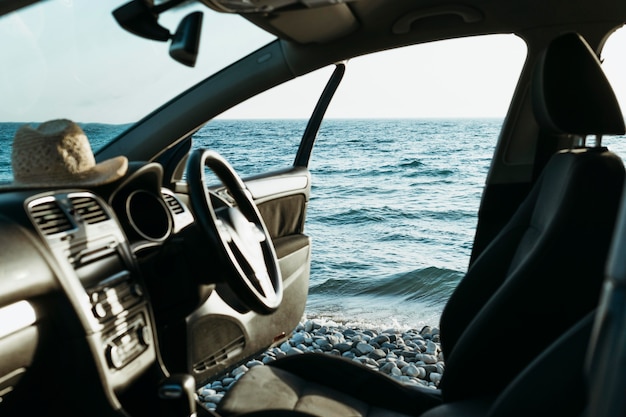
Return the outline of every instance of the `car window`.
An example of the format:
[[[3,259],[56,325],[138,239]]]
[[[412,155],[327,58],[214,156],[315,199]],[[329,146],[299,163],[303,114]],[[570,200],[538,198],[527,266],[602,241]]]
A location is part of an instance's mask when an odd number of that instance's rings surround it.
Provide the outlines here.
[[[194,11],[204,12],[200,54],[194,67],[185,66],[173,60],[168,53],[169,43],[140,38],[122,29],[110,13],[124,3],[117,0],[94,1],[68,1],[38,2],[19,12],[0,16],[0,51],[6,64],[0,74],[0,179],[0,183],[12,180],[10,157],[12,139],[17,128],[25,123],[35,125],[51,119],[66,118],[79,123],[89,138],[92,148],[96,152],[129,126],[183,91],[215,72],[271,41],[274,37],[237,15],[212,13],[203,5],[193,3],[163,14],[158,23],[173,33],[183,17]]]
[[[310,116],[328,79],[332,75],[333,67],[326,67],[305,76],[300,77],[250,99],[226,112],[200,129],[193,137],[194,147],[214,148],[227,158],[240,175],[245,176],[260,174],[292,165],[302,136]]]
[[[185,66],[173,60],[168,53],[169,43],[154,41],[133,35],[120,27],[111,14],[122,3],[118,0],[102,0],[97,2],[79,1],[44,2],[31,6],[19,14],[3,16],[1,51],[5,60],[13,64],[2,70],[0,89],[3,99],[0,103],[0,121],[40,122],[56,117],[65,117],[83,123],[93,122],[119,124],[135,122],[174,96],[215,72],[270,41],[273,37],[239,16],[208,12],[204,6],[192,4],[181,9],[174,9],[162,15],[159,24],[173,33],[182,18],[195,10],[204,13],[201,43],[202,48],[194,67]]]
[[[215,149],[226,158],[240,176],[244,177],[289,167],[293,162],[303,132],[306,125],[306,119],[221,119],[213,121],[202,128],[193,136],[193,146],[197,148]],[[208,169],[207,174],[212,176]]]
[[[436,322],[443,304],[465,270],[469,261],[481,194],[499,132],[525,58],[525,42],[514,36],[499,35],[447,41],[409,47],[354,59],[348,62],[344,78],[322,124],[309,166],[313,180],[312,194],[308,210],[306,231],[313,239],[311,285],[307,308],[308,316],[323,315],[345,323],[358,315],[373,320],[380,314],[381,323],[393,316],[401,326]],[[308,116],[333,69],[325,69],[293,81],[248,101],[201,129],[197,136],[217,150],[234,159],[233,165],[247,174],[260,173],[284,156],[284,167],[291,164]]]

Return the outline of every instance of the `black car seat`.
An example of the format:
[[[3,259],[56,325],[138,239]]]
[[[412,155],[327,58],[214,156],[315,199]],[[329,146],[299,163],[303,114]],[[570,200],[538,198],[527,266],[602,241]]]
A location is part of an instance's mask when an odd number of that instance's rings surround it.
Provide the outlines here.
[[[607,267],[607,275],[594,325],[590,346],[586,360],[586,374],[589,391],[589,401],[586,417],[603,417],[626,416],[626,237],[626,200],[623,199],[618,223]]]
[[[620,318],[614,324],[612,320],[599,320],[608,309],[600,308],[589,313],[562,335],[533,361],[496,397],[481,397],[439,404],[422,413],[420,417],[612,417],[625,416],[625,401],[621,391],[624,386],[624,369],[626,346],[623,342],[625,334],[624,286],[620,290],[618,309],[610,312],[611,319]],[[236,415],[240,417],[315,417],[321,415],[318,410],[312,413],[291,409],[275,409],[270,407],[264,409]],[[590,382],[587,376],[590,370],[598,369],[598,355],[590,354],[599,334],[604,347],[602,351],[600,378],[595,374]],[[354,414],[349,411],[346,415],[391,416],[401,417],[408,415],[370,407],[368,414]],[[607,322],[611,322],[609,331],[599,331]],[[384,390],[372,394],[378,396],[385,395]],[[395,394],[386,401],[399,400]],[[587,354],[591,359],[586,365],[584,359]],[[607,292],[613,294],[616,288],[612,286]],[[615,353],[619,353],[617,367],[615,361]],[[410,393],[400,400],[410,400]],[[337,360],[337,365],[346,362]],[[615,302],[616,297],[609,297]]]
[[[442,347],[446,361],[446,372],[440,385],[446,402],[500,390],[533,358],[556,337],[596,306],[604,276],[604,270],[622,190],[624,167],[619,157],[597,143],[594,147],[579,147],[559,152],[551,158],[534,187],[511,220],[478,259],[455,290],[442,313],[441,324]],[[584,138],[588,135],[624,134],[624,120],[613,91],[602,71],[598,58],[581,36],[570,32],[553,40],[538,62],[533,79],[533,106],[537,120],[542,129],[557,136],[572,135]],[[473,384],[473,364],[468,359],[481,353],[485,342],[493,344],[490,361],[500,364],[490,371],[489,382]],[[530,332],[531,340],[522,338]]]
[[[323,354],[307,354],[283,358],[263,367],[255,367],[236,383],[218,405],[218,414],[226,416],[272,409],[292,410],[319,416],[417,416],[443,403],[458,404],[470,400],[468,407],[476,407],[476,413],[482,416],[487,408],[523,370],[557,339],[594,309],[598,302],[607,255],[624,179],[624,167],[619,157],[600,146],[582,146],[558,152],[551,158],[531,191],[509,222],[473,263],[447,303],[440,320],[441,342],[446,368],[438,390],[404,385],[350,361]],[[624,134],[624,121],[615,96],[602,71],[597,57],[580,35],[571,33],[555,38],[538,61],[533,82],[533,103],[539,127],[558,136],[574,135],[583,138],[589,135]],[[482,378],[479,374],[486,363],[476,363],[486,356],[490,365]]]
[[[485,397],[471,398],[453,402],[446,402],[423,413],[419,417],[581,417],[588,405],[588,390],[585,372],[585,356],[587,352],[596,313],[595,309],[577,322],[537,357],[512,380],[502,392],[495,397]]]

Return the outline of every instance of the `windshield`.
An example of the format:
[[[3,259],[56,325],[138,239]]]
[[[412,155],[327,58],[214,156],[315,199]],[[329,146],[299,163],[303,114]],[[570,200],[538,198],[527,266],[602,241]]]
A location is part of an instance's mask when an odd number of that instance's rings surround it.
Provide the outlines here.
[[[99,139],[99,143],[91,143],[95,151],[116,134],[189,87],[272,40],[272,36],[237,15],[217,13],[198,3],[193,2],[186,6],[163,13],[158,22],[172,34],[185,16],[196,10],[203,12],[203,28],[198,58],[194,67],[186,66],[169,57],[169,42],[159,42],[135,36],[120,27],[111,12],[124,4],[124,0],[63,0],[42,2],[0,17],[1,50],[4,64],[0,76],[0,119],[1,161],[0,182],[10,180],[11,176],[6,161],[10,154],[10,144],[17,126],[24,123],[36,124],[48,120],[59,118],[71,119],[82,125],[88,136],[100,123],[118,125],[118,129],[109,129],[113,136]]]

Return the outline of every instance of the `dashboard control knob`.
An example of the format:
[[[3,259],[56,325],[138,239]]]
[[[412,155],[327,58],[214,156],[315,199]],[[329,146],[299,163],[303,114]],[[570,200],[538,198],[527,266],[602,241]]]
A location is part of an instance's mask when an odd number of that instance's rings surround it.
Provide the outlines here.
[[[136,296],[137,297],[142,297],[144,293],[143,294],[143,289],[141,286],[141,285],[135,283],[135,284],[132,285],[131,290],[132,294]]]
[[[98,318],[105,318],[107,314],[107,313],[106,309],[102,303],[98,302],[96,303],[95,303],[92,310],[94,315]]]
[[[152,335],[149,327],[147,326],[139,326],[137,329],[137,335],[139,340],[142,345],[148,346],[151,344],[152,340]]]
[[[119,347],[114,345],[107,346],[107,357],[109,361],[110,365],[117,369],[123,368],[124,363],[124,358],[122,353]]]

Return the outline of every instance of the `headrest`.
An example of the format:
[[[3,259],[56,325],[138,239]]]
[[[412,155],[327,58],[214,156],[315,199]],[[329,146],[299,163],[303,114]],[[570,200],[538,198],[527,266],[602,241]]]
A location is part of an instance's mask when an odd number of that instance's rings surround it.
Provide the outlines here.
[[[554,39],[541,55],[533,76],[532,98],[535,117],[541,127],[554,133],[562,133],[582,135],[621,135],[625,133],[624,119],[614,93],[602,69],[599,59],[586,41],[577,33],[567,33]]]

